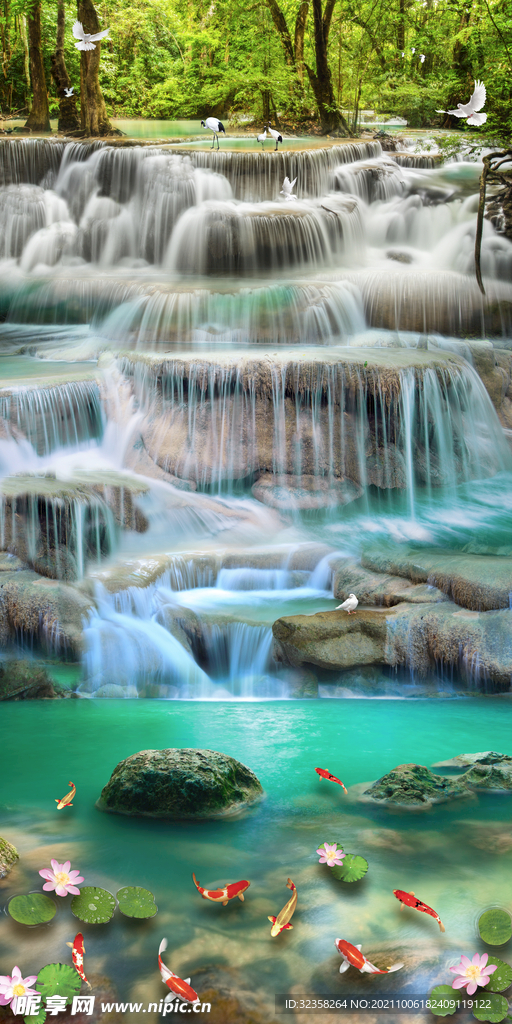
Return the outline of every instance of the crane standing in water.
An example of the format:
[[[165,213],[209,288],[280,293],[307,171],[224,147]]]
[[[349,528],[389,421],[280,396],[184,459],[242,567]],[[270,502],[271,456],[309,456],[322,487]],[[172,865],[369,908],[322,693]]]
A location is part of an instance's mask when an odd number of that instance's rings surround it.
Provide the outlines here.
[[[202,120],[200,125],[212,131],[214,136],[212,146],[212,150],[215,145],[215,138],[217,141],[217,150],[219,147],[218,134],[221,132],[225,134],[225,129],[222,123],[218,118],[210,116],[206,118],[206,121]]]

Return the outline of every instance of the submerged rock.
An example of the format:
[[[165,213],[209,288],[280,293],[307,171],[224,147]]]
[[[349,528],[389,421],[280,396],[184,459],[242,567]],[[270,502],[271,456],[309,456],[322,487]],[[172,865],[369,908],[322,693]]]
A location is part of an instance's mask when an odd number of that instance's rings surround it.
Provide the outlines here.
[[[6,840],[0,837],[0,879],[7,875],[19,858],[19,855],[15,847]]]
[[[0,665],[0,701],[51,698],[59,698],[65,695],[63,690],[54,684],[48,675],[44,663],[32,662],[28,660],[8,661]]]
[[[252,488],[252,494],[258,500],[274,508],[285,511],[291,511],[295,509],[310,510],[342,506],[351,502],[363,494],[362,488],[348,479],[339,480],[309,475],[298,476],[291,474],[276,475],[270,474],[262,474]]]
[[[183,749],[170,748],[162,750],[144,750],[130,756],[116,766],[96,805],[100,810],[130,815],[174,819],[212,819],[236,813],[263,797],[263,789],[253,772],[234,758],[216,751],[189,748]]]
[[[379,779],[368,789],[364,791],[363,796],[379,802],[409,806],[428,805],[468,796],[468,787],[465,778],[450,779],[433,773],[427,767],[415,764],[406,764],[399,766]]]

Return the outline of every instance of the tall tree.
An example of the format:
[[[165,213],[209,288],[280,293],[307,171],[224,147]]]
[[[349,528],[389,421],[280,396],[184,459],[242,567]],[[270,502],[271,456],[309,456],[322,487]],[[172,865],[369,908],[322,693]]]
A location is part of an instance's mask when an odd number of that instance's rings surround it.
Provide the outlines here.
[[[296,76],[295,86],[292,90],[295,103],[299,105],[303,104],[304,62],[304,39],[310,0],[301,0],[295,21],[294,36],[293,43],[284,13],[276,0],[266,0],[275,27],[278,32],[283,48],[286,63]]]
[[[99,81],[99,70],[101,51],[101,41],[97,41],[93,50],[81,52],[81,126],[87,136],[92,136],[112,134],[114,130],[109,120]],[[92,0],[78,0],[78,19],[82,24],[86,34],[97,34],[100,30],[97,13]]]
[[[51,72],[56,86],[59,103],[59,109],[58,130],[65,133],[74,132],[80,129],[80,121],[77,110],[75,95],[67,96],[66,92],[71,86],[71,80],[68,73],[64,53],[65,29],[65,0],[58,0],[57,27],[57,34],[56,49],[51,58]]]
[[[316,63],[316,72],[306,62],[305,65],[315,97],[320,117],[323,133],[350,134],[348,124],[336,104],[330,67],[328,61],[328,46],[331,23],[336,0],[326,0],[325,7],[322,11],[322,0],[312,0],[312,4],[314,24],[314,40]]]
[[[41,4],[37,3],[29,9],[27,17],[28,25],[30,68],[32,84],[33,98],[31,111],[24,127],[35,132],[47,132],[51,130],[49,114],[49,108],[47,90],[42,51],[41,26]]]

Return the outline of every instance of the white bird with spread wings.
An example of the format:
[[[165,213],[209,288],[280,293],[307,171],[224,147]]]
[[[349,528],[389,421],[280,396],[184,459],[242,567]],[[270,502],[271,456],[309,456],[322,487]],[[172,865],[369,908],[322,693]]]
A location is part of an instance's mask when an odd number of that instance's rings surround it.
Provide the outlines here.
[[[284,195],[285,201],[296,201],[298,197],[292,193],[292,190],[295,185],[297,178],[290,182],[290,179],[286,176],[283,182],[283,187],[280,193],[282,195]]]
[[[486,90],[482,81],[475,81],[475,89],[470,99],[467,104],[458,103],[456,110],[437,110],[435,112],[449,114],[461,118],[467,118],[467,124],[479,126],[485,123],[487,119],[487,113],[477,113],[484,105],[486,101]]]
[[[79,41],[75,43],[75,47],[80,50],[87,51],[95,49],[95,43],[108,35],[110,29],[107,29],[101,32],[95,34],[85,33],[82,23],[78,21],[76,21],[73,26],[72,30],[74,37]]]

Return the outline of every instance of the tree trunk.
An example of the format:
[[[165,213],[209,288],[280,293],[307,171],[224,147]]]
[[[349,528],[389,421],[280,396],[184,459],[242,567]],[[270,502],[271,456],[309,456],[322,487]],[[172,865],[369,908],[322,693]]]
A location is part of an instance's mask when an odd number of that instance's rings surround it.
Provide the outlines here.
[[[314,23],[314,33],[316,64],[316,73],[306,64],[306,68],[315,97],[320,117],[323,134],[334,132],[345,135],[349,135],[350,131],[347,123],[336,105],[331,74],[328,62],[328,43],[330,27],[335,0],[327,0],[325,11],[322,13],[322,0],[312,0]]]
[[[397,30],[397,37],[398,49],[401,53],[405,51],[405,0],[399,0],[399,16]]]
[[[295,72],[296,78],[292,86],[292,93],[294,97],[294,106],[301,107],[304,103],[304,92],[303,88],[304,74],[304,37],[309,7],[309,0],[302,0],[296,18],[294,44],[284,15],[276,0],[266,0],[275,27],[279,35],[282,44],[287,65]]]
[[[294,52],[296,71],[302,87],[304,80],[304,38],[309,8],[309,0],[302,0],[296,19],[295,28]]]
[[[101,50],[101,41],[97,41],[94,50],[81,52],[81,126],[87,136],[101,136],[113,133],[113,128],[108,118],[105,104],[99,81],[99,69]],[[78,20],[82,23],[85,33],[95,34],[100,31],[98,17],[92,0],[78,0]]]
[[[65,95],[65,89],[70,89],[71,83],[65,61],[64,50],[65,28],[65,5],[64,0],[58,0],[57,33],[56,49],[51,58],[51,71],[56,86],[59,103],[58,131],[66,133],[80,130],[80,122],[77,110],[75,94],[69,97]]]
[[[48,99],[41,44],[41,7],[39,3],[28,12],[29,53],[33,95],[32,108],[25,127],[35,132],[51,132]]]
[[[19,28],[23,46],[24,58],[24,70],[26,86],[25,101],[29,114],[32,106],[31,97],[30,62],[27,29],[26,15],[19,15]]]

